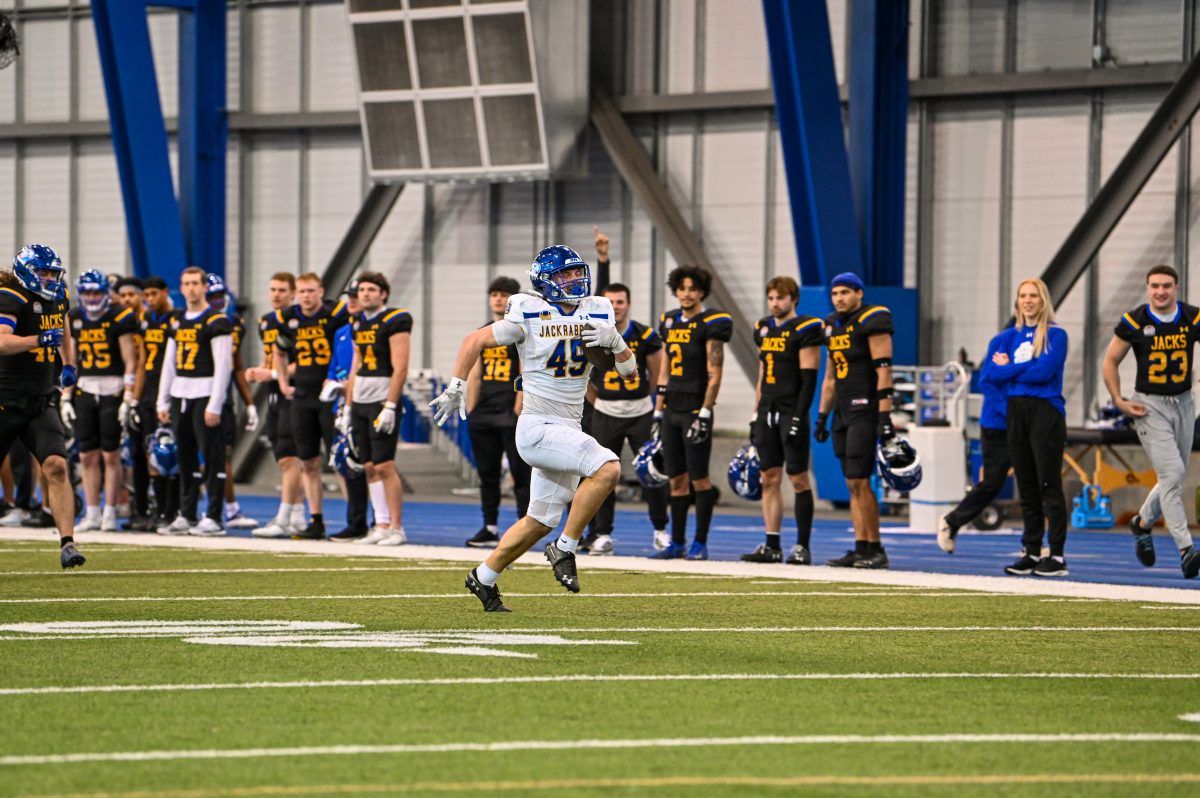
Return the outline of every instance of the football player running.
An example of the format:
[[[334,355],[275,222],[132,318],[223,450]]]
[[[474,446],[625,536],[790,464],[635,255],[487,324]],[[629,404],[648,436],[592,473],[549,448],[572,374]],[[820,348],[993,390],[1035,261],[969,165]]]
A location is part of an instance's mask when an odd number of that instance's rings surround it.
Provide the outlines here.
[[[66,347],[66,361],[70,361],[69,336],[66,332],[68,293],[63,279],[65,271],[57,254],[48,246],[33,244],[24,247],[14,260],[12,272],[0,274],[0,459],[7,455],[14,441],[19,438],[41,465],[50,508],[60,537],[60,562],[63,568],[80,567],[86,560],[74,544],[74,496],[68,475],[65,437],[57,407],[61,399],[57,386],[75,384],[75,366],[65,363],[60,349]]]
[[[572,504],[560,538],[544,547],[557,581],[572,593],[580,590],[574,555],[585,526],[621,478],[618,457],[581,430],[580,424],[592,354],[584,349],[591,348],[597,361],[605,359],[599,352],[609,352],[622,379],[636,373],[637,360],[614,325],[611,303],[607,298],[591,296],[590,268],[574,250],[560,244],[541,250],[529,271],[534,293],[512,295],[503,318],[466,336],[460,348],[450,384],[431,404],[439,426],[456,413],[465,420],[465,380],[483,348],[511,344],[519,346],[525,404],[517,426],[517,445],[520,455],[532,468],[528,514],[508,529],[491,555],[467,576],[465,584],[489,612],[508,612],[496,584],[501,572],[558,525],[565,505]]]

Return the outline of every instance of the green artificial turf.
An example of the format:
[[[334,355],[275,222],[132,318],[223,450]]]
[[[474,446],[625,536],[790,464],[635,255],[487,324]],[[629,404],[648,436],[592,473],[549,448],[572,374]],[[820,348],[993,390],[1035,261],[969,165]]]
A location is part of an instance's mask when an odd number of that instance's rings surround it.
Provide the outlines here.
[[[86,570],[60,573],[51,545],[0,541],[0,600],[40,600],[0,604],[0,625],[61,622],[322,621],[356,626],[324,637],[341,645],[383,632],[451,633],[417,648],[200,644],[181,636],[41,639],[44,634],[0,628],[0,689],[76,686],[573,677],[529,683],[361,685],[0,695],[0,757],[309,747],[842,735],[1093,734],[1200,734],[1200,725],[1178,717],[1200,711],[1200,690],[1194,680],[1066,678],[919,678],[934,673],[1162,674],[1200,672],[1200,611],[1148,611],[1139,602],[1051,602],[1039,597],[720,577],[682,579],[643,573],[581,570],[583,595],[566,595],[544,567],[519,566],[500,582],[514,614],[486,615],[462,587],[463,563],[89,546]],[[763,741],[739,745],[548,750],[322,753],[185,760],[0,764],[0,796],[128,794],[173,796],[226,795],[765,795],[1196,795],[1200,790],[1197,742],[949,742],[778,744]],[[918,678],[867,680],[606,680],[610,676],[909,673]],[[466,630],[534,633],[593,645],[509,645],[463,639]],[[1169,627],[1183,631],[1018,631],[999,627]],[[537,657],[478,656],[427,651],[476,645]],[[828,629],[828,627],[990,627],[982,630],[929,631]]]

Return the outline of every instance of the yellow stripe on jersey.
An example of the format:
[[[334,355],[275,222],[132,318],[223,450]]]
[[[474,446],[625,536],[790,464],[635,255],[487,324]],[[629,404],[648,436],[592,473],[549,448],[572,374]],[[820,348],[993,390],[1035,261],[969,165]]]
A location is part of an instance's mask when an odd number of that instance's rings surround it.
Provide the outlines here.
[[[283,317],[282,310],[276,310],[274,315],[279,323],[281,323],[284,321]]]
[[[704,322],[709,323],[719,320],[726,319],[732,320],[732,316],[728,313],[717,313],[712,315],[705,317]]]
[[[654,328],[647,327],[643,334],[641,335],[641,339],[645,340],[654,334]]]
[[[7,293],[15,297],[20,300],[23,304],[27,303],[27,299],[19,292],[13,289],[6,287],[0,287],[0,291]]]
[[[1192,323],[1194,326],[1200,324],[1200,312],[1198,312]]]
[[[863,322],[872,316],[880,312],[884,312],[891,313],[885,306],[877,306],[863,313],[858,319],[859,323]]]
[[[205,323],[206,325],[223,318],[221,314],[213,314]]]
[[[120,321],[130,315],[133,311],[127,308],[122,311],[118,313],[114,320],[116,321]]]
[[[394,310],[385,315],[382,321],[385,323],[396,317],[397,315],[408,312],[404,308]]]
[[[344,309],[346,304],[346,300],[342,299],[336,304],[331,312],[331,315],[337,315]]]
[[[797,331],[805,329],[815,325],[819,325],[823,322],[818,318],[813,318],[801,324],[796,327]]]
[[[1140,327],[1129,313],[1123,314],[1123,319],[1131,328],[1135,330]]]

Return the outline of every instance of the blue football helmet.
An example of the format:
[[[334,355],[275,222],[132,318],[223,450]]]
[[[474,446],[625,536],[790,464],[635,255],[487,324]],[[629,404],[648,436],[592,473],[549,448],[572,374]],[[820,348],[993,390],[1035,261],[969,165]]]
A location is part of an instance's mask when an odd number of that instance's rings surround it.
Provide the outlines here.
[[[179,460],[177,444],[172,428],[160,424],[148,438],[148,458],[150,466],[160,475],[170,477],[179,475]]]
[[[79,302],[90,315],[97,316],[102,314],[108,310],[111,299],[109,292],[109,284],[106,276],[99,269],[89,269],[81,274],[77,280],[76,289]],[[86,294],[100,292],[100,297],[90,297]]]
[[[548,301],[557,303],[576,304],[591,295],[590,267],[573,249],[563,245],[555,245],[544,249],[537,256],[530,269],[529,275],[534,291]],[[555,279],[561,272],[582,267],[584,276],[562,280]]]
[[[728,479],[731,489],[742,498],[751,501],[759,501],[762,497],[761,467],[757,451],[753,444],[747,443],[740,448],[731,460],[728,469]]]
[[[59,300],[67,298],[67,287],[64,279],[65,270],[57,253],[49,246],[38,244],[28,244],[18,253],[13,262],[13,271],[18,280],[25,289],[48,300]]]
[[[208,273],[206,279],[206,298],[210,307],[219,312],[232,315],[235,303],[233,295],[220,275],[213,273]]]
[[[346,479],[353,479],[361,476],[364,472],[364,467],[359,458],[351,436],[345,433],[340,433],[335,439],[330,454],[329,463],[336,473]]]
[[[905,438],[894,436],[887,440],[878,442],[876,459],[877,469],[881,477],[892,489],[902,492],[908,492],[914,489],[921,483],[922,471],[917,452]]]
[[[658,437],[653,437],[641,446],[634,460],[634,466],[637,477],[642,486],[649,489],[664,487],[668,482],[663,459],[661,442]]]
[[[130,435],[128,431],[123,429],[120,438],[120,449],[122,465],[127,468],[133,468],[134,464],[134,438]]]

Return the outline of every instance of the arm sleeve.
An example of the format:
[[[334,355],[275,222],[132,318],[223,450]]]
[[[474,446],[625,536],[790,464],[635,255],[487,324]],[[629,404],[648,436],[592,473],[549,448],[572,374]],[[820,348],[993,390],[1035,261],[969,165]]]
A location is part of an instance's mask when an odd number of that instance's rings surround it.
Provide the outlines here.
[[[1041,356],[1032,360],[1027,364],[1028,368],[1016,377],[1017,382],[1028,383],[1041,383],[1049,381],[1062,372],[1066,359],[1068,347],[1068,338],[1066,332],[1060,328],[1050,328],[1047,337],[1048,349],[1044,350]]]
[[[981,386],[985,384],[989,385],[993,387],[997,387],[997,383],[993,380],[993,370],[997,367],[992,362],[992,358],[999,348],[1002,338],[1001,334],[993,337],[989,343],[985,356],[979,370],[979,382]]]
[[[524,325],[515,323],[507,317],[495,322],[491,326],[492,334],[499,345],[507,345],[519,343],[523,341],[525,337]]]
[[[162,373],[160,377],[158,396],[156,402],[156,407],[161,410],[169,406],[170,400],[170,390],[176,374],[175,365],[177,344],[172,336],[167,341],[163,358]]]
[[[227,394],[232,374],[232,337],[228,335],[217,335],[210,340],[214,367],[213,389],[206,407],[206,412],[220,415]]]
[[[809,416],[817,385],[817,369],[800,369],[800,388],[797,406],[795,415],[805,417]]]

